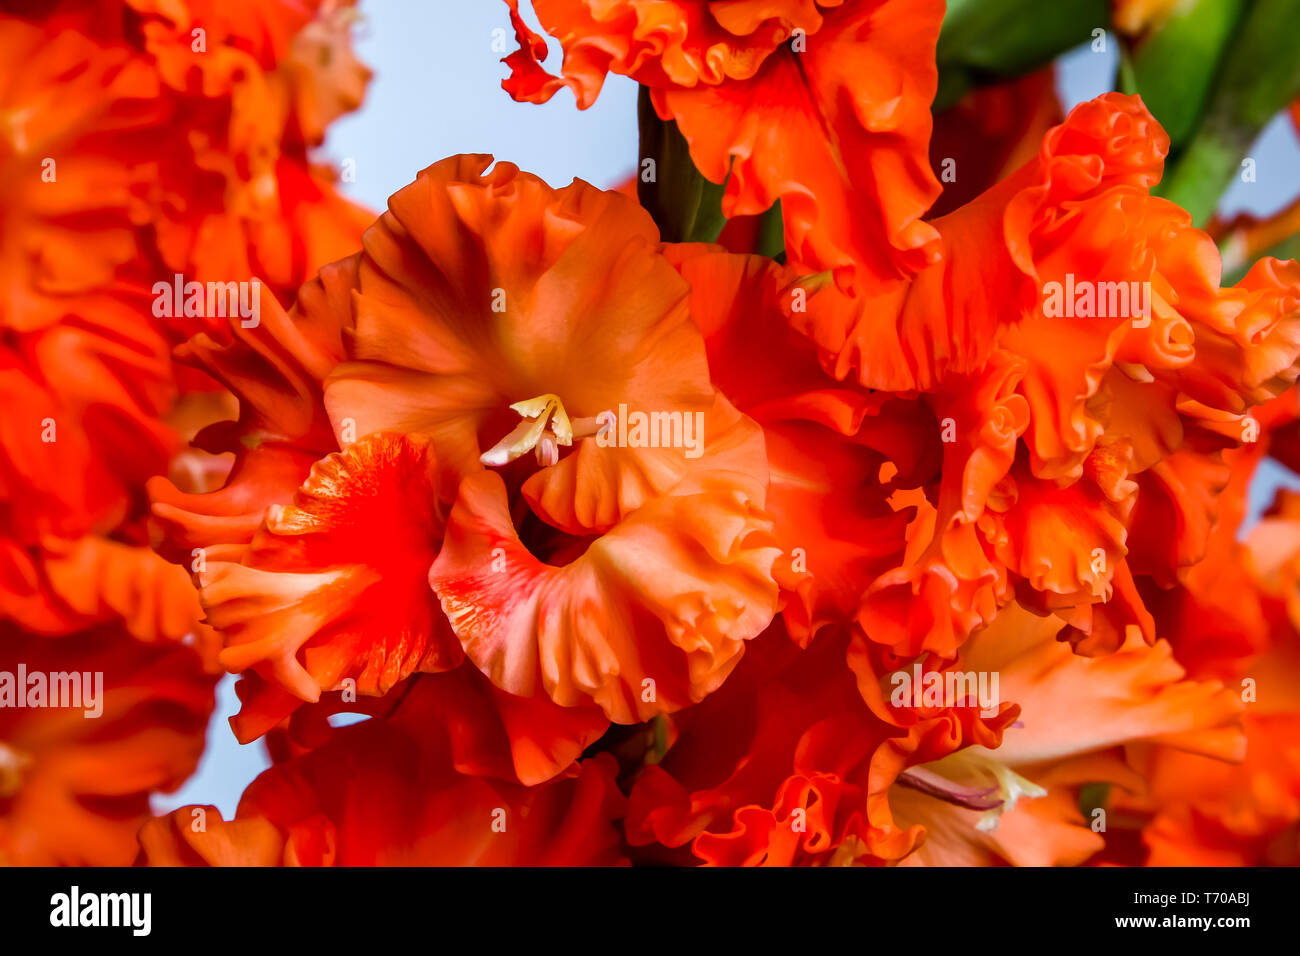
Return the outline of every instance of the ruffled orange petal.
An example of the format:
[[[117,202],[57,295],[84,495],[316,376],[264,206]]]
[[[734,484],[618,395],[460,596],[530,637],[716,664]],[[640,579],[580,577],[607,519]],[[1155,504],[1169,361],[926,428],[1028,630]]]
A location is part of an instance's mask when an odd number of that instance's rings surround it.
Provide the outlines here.
[[[752,806],[740,808],[736,813],[736,829],[728,833],[705,833],[696,838],[693,849],[706,865],[731,866],[855,865],[864,860],[872,860],[869,828],[861,809],[866,797],[861,787],[846,783],[832,775],[792,776],[782,786],[771,811]],[[918,827],[910,835],[911,842],[919,839]]]
[[[821,28],[823,12],[806,0],[730,0],[706,5],[665,0],[637,3],[626,0],[594,4],[588,0],[534,0],[533,9],[546,31],[559,38],[565,52],[562,76],[550,76],[541,65],[547,54],[546,41],[531,30],[520,15],[518,0],[506,0],[521,49],[503,59],[513,73],[501,84],[517,101],[546,102],[561,88],[571,88],[582,110],[593,104],[609,72],[627,75],[646,85],[678,84],[685,87],[749,78],[773,50],[797,29],[813,34]],[[820,3],[820,7],[836,6],[843,0]]]
[[[574,91],[580,109],[592,105],[608,72],[625,73],[648,87],[659,117],[676,121],[702,174],[715,183],[727,183],[722,209],[728,217],[760,214],[781,200],[789,255],[804,272],[833,271],[841,287],[861,290],[911,274],[938,258],[937,233],[920,219],[940,191],[926,156],[931,124],[929,107],[937,81],[932,54],[943,12],[941,4],[874,0],[841,5],[788,2],[684,4],[674,2],[593,4],[579,0],[541,0],[533,5],[546,31],[559,38],[565,53],[562,77],[549,76],[541,66],[547,43],[524,24],[516,0],[508,0],[520,49],[505,59],[513,75],[502,84],[516,99],[542,103],[566,85]],[[799,142],[798,162],[787,146]]]
[[[904,856],[916,846],[922,832],[895,824],[888,804],[889,787],[907,767],[943,757],[973,742],[996,748],[1004,727],[1016,718],[1014,708],[985,721],[968,708],[941,708],[917,715],[907,728],[881,719],[860,695],[857,681],[845,664],[846,630],[826,628],[801,652],[792,647],[782,625],[776,624],[756,641],[739,668],[716,695],[675,717],[666,755],[640,772],[629,799],[628,840],[653,860],[661,856],[654,844],[675,848],[690,841],[698,857],[726,865],[888,862]],[[823,809],[816,808],[820,796],[828,801]]]
[[[866,586],[900,558],[908,513],[895,511],[885,501],[889,491],[880,471],[899,445],[915,443],[906,405],[850,388],[833,388],[817,362],[814,348],[787,326],[779,305],[791,294],[792,273],[761,257],[723,254],[710,247],[682,244],[664,249],[691,285],[691,315],[704,333],[713,380],[718,389],[763,427],[771,476],[766,501],[783,554],[774,571],[788,597],[784,614],[793,638],[805,644],[822,626],[849,621]],[[906,437],[895,443],[877,432],[880,424],[894,424]]]
[[[129,515],[133,492],[148,476],[164,471],[176,441],[161,419],[174,394],[165,338],[139,320],[135,308],[144,304],[143,296],[99,296],[82,301],[65,320],[29,334],[12,334],[0,348],[0,400],[10,411],[0,427],[0,526],[26,546],[35,546],[45,535],[69,538],[109,531]]]
[[[971,632],[992,620],[999,608],[1012,594],[1005,565],[994,559],[975,524],[957,524],[946,530],[937,530],[938,511],[918,489],[896,494],[890,501],[896,509],[915,509],[907,530],[907,548],[901,565],[880,575],[863,594],[855,620],[870,641],[886,646],[899,656],[912,658],[928,651],[948,660]]]
[[[215,668],[220,639],[202,620],[202,612],[188,575],[183,569],[169,563],[150,550],[90,536],[74,542],[49,541],[42,568],[51,596],[59,602],[66,618],[58,630],[116,621],[130,636],[147,643],[170,641],[194,647],[209,668]]]
[[[825,22],[800,53],[784,48],[771,54],[752,78],[711,85],[652,87],[652,101],[661,118],[675,120],[691,148],[693,161],[707,179],[727,185],[722,208],[727,217],[759,214],[781,200],[788,257],[803,272],[833,272],[840,287],[861,292],[916,272],[939,259],[938,232],[920,218],[940,192],[926,155],[931,127],[930,109],[938,77],[927,54],[937,39],[943,9],[938,3],[875,2],[849,4],[825,12]],[[788,147],[798,142],[797,157]]]
[[[1098,227],[1115,236],[1115,217],[1105,211],[1126,196],[1138,215],[1146,211],[1145,191],[1159,179],[1168,140],[1137,98],[1108,94],[1078,107],[1045,137],[1038,157],[973,201],[934,222],[943,243],[943,260],[918,274],[910,286],[865,305],[834,294],[811,297],[807,313],[790,315],[793,323],[818,344],[828,369],[840,380],[855,371],[862,385],[893,390],[932,389],[947,375],[980,371],[1003,329],[1014,329],[1018,320],[1033,314],[1043,303],[1043,286],[1057,261],[1074,261],[1081,276],[1100,281],[1110,275],[1091,272],[1105,264],[1104,253],[1130,269],[1150,260],[1132,256],[1127,262],[1097,234]],[[1086,243],[1075,260],[1053,260],[1051,253],[1061,241],[1060,232],[1080,235]],[[1086,229],[1075,227],[1082,215],[1092,216],[1097,224]],[[1129,242],[1141,242],[1142,232],[1126,236]]]
[[[4,209],[0,239],[0,284],[7,292],[0,309],[0,325],[27,333],[57,323],[75,301],[68,297],[100,292],[117,278],[119,270],[142,253],[134,231],[139,173],[123,159],[122,135],[160,117],[149,106],[158,91],[157,79],[146,66],[121,47],[98,46],[78,31],[50,29],[6,15],[0,43],[0,62],[27,66],[9,71],[0,97],[0,113],[6,116],[6,134],[0,146],[0,204]]]
[[[425,446],[399,436],[371,435],[316,464],[291,506],[270,509],[263,529],[237,562],[216,559],[197,575],[209,622],[223,634],[222,665],[233,672],[254,668],[302,700],[311,701],[348,679],[355,694],[381,695],[413,672],[446,670],[460,663],[460,651],[425,580],[440,543],[442,526],[433,474],[436,465]]]
[[[313,462],[340,448],[322,404],[321,382],[343,355],[341,327],[356,267],[355,257],[333,264],[301,289],[296,307],[287,314],[273,300],[263,309],[258,326],[245,329],[237,318],[230,324],[235,343],[222,346],[206,334],[197,336],[179,351],[181,358],[203,369],[240,398],[240,416],[237,422],[219,422],[200,431],[195,443],[211,454],[233,452],[237,457],[224,487],[200,494],[183,492],[169,481],[157,477],[147,484],[154,514],[165,536],[163,554],[191,566],[195,549],[220,544],[244,544],[251,540],[270,504],[287,503],[308,473]]]
[[[464,479],[429,579],[470,659],[502,689],[527,698],[543,691],[563,707],[595,701],[614,722],[630,723],[684,707],[717,689],[740,658],[744,642],[765,628],[776,608],[776,587],[769,574],[777,551],[771,544],[770,523],[745,494],[719,477],[646,504],[606,534],[591,541],[579,557],[562,566],[546,565],[528,552],[511,521],[503,483],[494,473],[484,472]]]
[[[217,807],[209,805],[201,807],[183,807],[165,816],[151,819],[140,829],[140,861],[158,867],[225,866],[237,867],[270,867],[281,862],[284,840],[271,822],[261,818],[224,822]]]

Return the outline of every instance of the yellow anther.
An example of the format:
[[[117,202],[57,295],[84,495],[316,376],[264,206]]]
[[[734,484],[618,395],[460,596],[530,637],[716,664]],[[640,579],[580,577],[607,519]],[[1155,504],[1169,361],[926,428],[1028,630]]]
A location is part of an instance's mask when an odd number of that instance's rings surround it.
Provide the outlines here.
[[[480,456],[481,463],[490,466],[503,466],[530,451],[534,452],[539,463],[544,467],[558,463],[560,446],[571,446],[575,437],[582,438],[597,432],[607,412],[589,419],[571,420],[559,397],[549,393],[511,404],[510,408],[519,414],[522,420],[513,430]]]

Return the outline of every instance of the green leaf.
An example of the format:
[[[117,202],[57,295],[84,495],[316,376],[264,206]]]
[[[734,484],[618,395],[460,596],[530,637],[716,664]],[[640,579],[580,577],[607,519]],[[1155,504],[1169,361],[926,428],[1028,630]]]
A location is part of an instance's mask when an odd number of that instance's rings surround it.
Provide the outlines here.
[[[1105,29],[1110,19],[1106,0],[1055,0],[1047,4],[1037,0],[950,0],[938,42],[937,59],[941,66],[963,66],[1003,77],[1021,75],[1048,63],[1061,53],[1091,39],[1093,29]]]
[[[1191,0],[1176,7],[1170,17],[1141,40],[1130,55],[1132,92],[1137,92],[1168,133],[1175,149],[1185,143],[1197,127],[1222,56],[1240,21],[1245,5],[1244,0]]]

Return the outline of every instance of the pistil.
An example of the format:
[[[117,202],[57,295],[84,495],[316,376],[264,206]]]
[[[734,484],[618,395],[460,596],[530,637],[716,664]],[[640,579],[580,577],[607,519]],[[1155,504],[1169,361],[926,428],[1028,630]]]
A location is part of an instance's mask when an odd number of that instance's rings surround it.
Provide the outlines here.
[[[939,760],[907,769],[897,778],[900,784],[961,807],[986,811],[976,824],[978,830],[986,832],[996,829],[1002,814],[1012,811],[1020,798],[1038,798],[1046,795],[1047,791],[1016,773],[995,757],[992,751],[977,746],[964,749]],[[992,782],[992,786],[980,788],[956,782],[974,778]]]

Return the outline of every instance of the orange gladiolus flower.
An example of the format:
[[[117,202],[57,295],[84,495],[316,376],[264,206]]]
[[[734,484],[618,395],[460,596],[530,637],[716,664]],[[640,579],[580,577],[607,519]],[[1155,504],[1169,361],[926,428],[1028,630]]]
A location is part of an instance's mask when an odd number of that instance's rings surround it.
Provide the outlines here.
[[[1141,749],[1154,743],[1223,760],[1240,760],[1245,751],[1239,697],[1217,681],[1189,680],[1165,641],[1149,647],[1134,633],[1116,653],[1094,659],[1079,656],[1054,638],[1061,622],[1034,616],[1013,603],[1000,612],[995,622],[964,645],[955,668],[964,672],[999,674],[999,698],[1019,705],[1020,720],[1005,731],[997,747],[972,747],[924,767],[931,791],[895,786],[889,800],[899,821],[926,829],[927,841],[903,865],[1075,865],[1101,850],[1105,842],[1079,810],[1078,788],[1085,783],[1109,782],[1118,787],[1140,788]],[[935,797],[949,788],[958,791],[991,787],[1006,801],[992,813]]]
[[[241,419],[199,437],[208,450],[234,450],[238,460],[225,490],[191,497],[159,483],[154,508],[178,549],[205,548],[207,565],[198,578],[209,619],[225,637],[224,665],[259,674],[246,695],[241,736],[255,736],[292,710],[351,679],[360,694],[381,694],[412,673],[455,669],[464,657],[506,694],[559,706],[566,720],[594,713],[626,724],[678,709],[716,690],[776,609],[775,549],[764,506],[766,466],[761,430],[712,388],[701,334],[690,318],[686,284],[657,250],[654,225],[630,200],[577,183],[558,192],[509,165],[463,156],[435,165],[390,200],[390,210],[366,233],[364,253],[330,267],[304,289],[293,312],[268,315],[256,330],[233,329],[240,343],[222,349],[200,336],[188,353],[242,398]],[[652,414],[664,425],[659,440],[636,430]]]
[[[367,73],[345,55],[347,11],[331,2],[314,11],[296,3],[258,7],[285,36],[273,42],[242,16],[218,31],[216,10],[204,10],[201,45],[186,19],[183,39],[163,23],[191,14],[186,4],[96,4],[72,0],[0,18],[0,49],[6,62],[35,64],[0,83],[0,170],[5,194],[0,215],[0,262],[6,294],[0,302],[0,322],[7,334],[0,350],[0,394],[12,412],[0,434],[0,587],[6,615],[46,634],[86,627],[91,606],[105,597],[101,580],[72,581],[64,554],[101,551],[102,537],[145,544],[139,492],[146,478],[166,470],[180,443],[168,419],[178,392],[212,386],[177,374],[169,357],[170,344],[207,324],[184,314],[160,319],[147,291],[161,274],[170,289],[175,273],[227,282],[252,280],[255,267],[274,285],[290,290],[323,262],[354,247],[360,232],[357,209],[333,192],[332,176],[306,163],[306,148],[320,142],[321,124],[357,101]],[[167,589],[140,588],[136,619],[151,616],[155,598],[168,605]],[[194,83],[189,69],[216,69],[230,67],[223,83]],[[122,614],[135,584],[110,584]],[[323,43],[335,51],[327,76],[316,76]],[[174,631],[188,614],[172,605],[164,631]],[[261,198],[256,213],[238,196],[253,192]],[[236,224],[238,236],[223,235],[217,221]],[[144,570],[150,559],[136,554],[128,559]],[[269,87],[284,91],[262,102]]]
[[[1060,116],[1051,66],[1020,74],[979,48],[997,24],[934,0],[533,0],[532,13],[564,53],[555,76],[518,0],[505,0],[518,42],[503,87],[517,101],[543,103],[564,87],[587,109],[611,72],[641,85],[642,149],[664,165],[611,192],[577,181],[561,189],[486,155],[454,155],[423,170],[376,217],[348,201],[319,157],[330,123],[361,104],[371,73],[351,51],[356,0],[58,0],[6,4],[0,19],[0,701],[0,864],[954,866],[1300,863],[1300,493],[1288,491],[1250,528],[1259,484],[1300,463],[1300,264],[1267,258],[1298,214],[1193,228],[1191,214],[1157,194],[1171,140],[1139,97],[1107,93]],[[150,804],[195,771],[218,675],[238,674],[234,737],[265,746],[273,765],[247,788],[232,820],[203,805],[151,818]],[[1115,2],[1114,27],[1138,40],[1169,16],[1169,2]],[[940,72],[973,91],[931,120]],[[716,196],[729,222],[714,244],[671,241],[715,227]]]
[[[727,217],[760,214],[781,201],[788,256],[805,272],[833,271],[839,285],[860,293],[917,271],[938,258],[937,234],[921,217],[940,192],[926,157],[937,73],[932,55],[944,9],[938,0],[843,0],[712,3],[702,0],[596,3],[591,0],[535,0],[533,7],[546,31],[559,38],[566,54],[561,77],[549,76],[541,66],[547,44],[522,21],[516,0],[507,0],[521,48],[504,60],[514,71],[503,85],[516,99],[543,103],[562,87],[572,88],[580,108],[592,105],[608,72],[627,75],[646,86],[659,118],[675,121],[688,143],[695,166],[713,183],[727,183],[722,210]]]
[[[148,291],[159,277],[243,282],[257,269],[274,285],[290,290],[321,263],[354,247],[360,232],[357,209],[334,192],[333,174],[308,164],[306,150],[322,141],[324,123],[357,103],[368,73],[347,56],[347,10],[338,4],[259,3],[224,22],[222,4],[63,2],[9,5],[0,17],[0,194],[0,397],[7,409],[0,436],[0,647],[5,670],[103,677],[102,716],[86,717],[60,706],[0,708],[0,861],[22,864],[125,865],[137,854],[136,832],[148,815],[150,793],[176,788],[196,767],[211,709],[217,649],[186,573],[151,552],[142,504],[145,479],[169,470],[187,491],[203,492],[223,473],[222,461],[178,449],[200,423],[222,417],[211,382],[173,367],[170,345],[207,324],[199,316],[159,317]]]
[[[369,216],[337,194],[332,173],[309,163],[307,149],[322,142],[325,123],[359,104],[370,73],[349,53],[350,3],[323,0],[311,3],[227,4],[114,0],[109,4],[64,0],[38,18],[3,17],[6,61],[43,64],[0,92],[10,123],[9,135],[0,139],[0,161],[24,164],[4,177],[19,193],[10,213],[27,227],[2,233],[27,245],[5,255],[4,269],[35,266],[31,294],[16,301],[26,313],[37,307],[36,294],[101,291],[118,280],[149,287],[156,278],[223,282],[259,276],[287,295],[317,268],[352,249]],[[152,275],[149,254],[156,255],[165,270]],[[30,328],[35,319],[19,315],[17,325]]]
[[[1176,206],[1147,194],[1158,179],[1167,140],[1137,99],[1109,94],[1079,107],[1046,137],[1039,157],[973,202],[936,221],[947,248],[946,259],[867,310],[830,290],[809,297],[806,312],[790,310],[791,321],[818,344],[828,370],[874,388],[921,392],[945,432],[942,479],[929,487],[908,535],[909,558],[874,584],[860,619],[868,634],[909,654],[929,649],[948,657],[971,630],[988,622],[1014,590],[1042,611],[1057,611],[1068,623],[1067,637],[1087,650],[1119,647],[1130,624],[1155,638],[1134,577],[1145,575],[1165,584],[1203,556],[1218,491],[1228,477],[1219,452],[1247,438],[1249,408],[1268,400],[1294,382],[1300,346],[1300,274],[1294,264],[1264,259],[1235,287],[1219,289],[1219,262],[1213,244]]]

